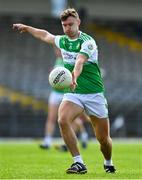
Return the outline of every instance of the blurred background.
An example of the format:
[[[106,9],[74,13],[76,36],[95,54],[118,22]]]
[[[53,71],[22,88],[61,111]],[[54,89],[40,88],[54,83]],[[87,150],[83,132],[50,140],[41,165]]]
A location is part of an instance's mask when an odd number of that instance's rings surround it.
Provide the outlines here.
[[[111,128],[111,133],[112,137],[142,137],[142,50],[142,0],[73,0],[30,0],[26,1],[20,0],[0,0],[0,137],[28,137],[39,138],[44,135],[44,127],[47,115],[48,115],[47,108],[48,97],[51,90],[48,81],[48,76],[51,69],[54,64],[55,56],[52,47],[34,38],[28,34],[20,34],[12,30],[12,23],[24,23],[39,28],[46,29],[54,34],[62,34],[62,28],[58,18],[60,11],[68,7],[75,7],[79,13],[82,23],[80,30],[90,34],[97,42],[99,49],[99,60],[106,88],[106,95],[109,105]],[[86,124],[87,129],[90,137],[92,137],[93,133],[90,125]],[[58,126],[54,137],[59,137]]]

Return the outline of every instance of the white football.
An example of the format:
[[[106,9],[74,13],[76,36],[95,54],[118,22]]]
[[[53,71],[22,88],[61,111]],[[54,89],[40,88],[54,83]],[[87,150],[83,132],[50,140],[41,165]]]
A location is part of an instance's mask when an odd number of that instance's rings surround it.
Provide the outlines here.
[[[56,89],[64,89],[70,87],[72,80],[72,75],[70,71],[64,67],[57,67],[55,68],[50,72],[49,77],[49,82],[52,87]]]

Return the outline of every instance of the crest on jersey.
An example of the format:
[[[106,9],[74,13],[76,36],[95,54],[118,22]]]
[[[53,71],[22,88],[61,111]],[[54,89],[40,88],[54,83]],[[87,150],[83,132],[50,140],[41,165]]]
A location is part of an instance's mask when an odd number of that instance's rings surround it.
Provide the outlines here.
[[[89,50],[93,50],[93,45],[91,44],[89,44],[88,47]]]

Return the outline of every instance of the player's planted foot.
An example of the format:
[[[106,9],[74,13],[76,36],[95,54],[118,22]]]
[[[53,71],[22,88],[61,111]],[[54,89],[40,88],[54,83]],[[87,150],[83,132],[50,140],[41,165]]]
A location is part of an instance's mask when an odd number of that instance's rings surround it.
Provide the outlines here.
[[[87,173],[87,169],[85,165],[81,163],[77,162],[75,163],[73,163],[70,168],[69,167],[66,171],[66,173],[71,174],[83,174]]]
[[[116,170],[114,166],[112,165],[110,166],[104,165],[104,169],[106,172],[107,173],[115,173]]]

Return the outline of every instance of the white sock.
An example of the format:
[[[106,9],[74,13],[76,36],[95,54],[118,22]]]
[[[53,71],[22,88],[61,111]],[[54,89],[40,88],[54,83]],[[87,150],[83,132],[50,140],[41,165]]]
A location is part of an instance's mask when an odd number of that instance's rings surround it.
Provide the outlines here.
[[[88,134],[85,132],[81,133],[81,134],[80,138],[82,142],[87,142],[88,140]]]
[[[83,161],[81,155],[78,155],[74,157],[73,156],[74,162],[79,162],[83,164],[85,163]]]
[[[44,140],[44,144],[50,146],[51,146],[52,142],[52,136],[50,135],[46,135],[48,136],[45,136]]]
[[[109,160],[104,160],[104,164],[107,166],[112,166],[113,164],[112,160],[111,159]]]

